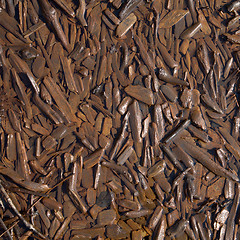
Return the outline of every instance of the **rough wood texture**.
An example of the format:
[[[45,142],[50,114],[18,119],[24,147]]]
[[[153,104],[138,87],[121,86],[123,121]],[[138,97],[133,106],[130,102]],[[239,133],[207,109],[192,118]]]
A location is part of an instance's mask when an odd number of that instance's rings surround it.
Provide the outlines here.
[[[22,0],[18,1],[2,0],[0,4],[0,193],[0,239],[65,239],[134,239],[163,239],[206,239],[227,240],[240,239],[239,216],[240,122],[239,101],[240,41],[239,20],[240,2],[233,0],[75,0]]]

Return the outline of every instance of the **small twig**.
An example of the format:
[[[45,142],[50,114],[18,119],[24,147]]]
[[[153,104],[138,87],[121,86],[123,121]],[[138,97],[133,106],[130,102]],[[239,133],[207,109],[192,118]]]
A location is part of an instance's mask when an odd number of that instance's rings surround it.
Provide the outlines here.
[[[5,231],[0,235],[0,239],[1,237],[2,236],[6,233],[8,239],[13,240],[13,239],[10,233],[9,234],[9,230],[6,226],[4,222],[0,216],[0,223],[2,227]]]
[[[54,67],[50,58],[45,48],[44,47],[40,38],[39,32],[36,32],[36,41],[42,52],[44,57],[45,57],[47,64],[50,69],[52,77],[55,79],[57,79],[57,75],[55,71]]]
[[[15,223],[11,226],[0,235],[0,238],[7,232],[17,225],[20,221],[20,220],[15,221],[17,222],[13,222]]]
[[[58,183],[51,188],[46,192],[46,195],[58,186],[60,185],[67,180],[73,175],[71,173],[70,175],[63,179]],[[33,207],[41,200],[44,198],[42,197],[41,197],[35,201],[29,208],[27,211],[28,214],[29,212],[32,208]]]
[[[6,201],[7,201],[9,205],[15,213],[27,228],[31,230],[34,233],[39,236],[43,239],[46,239],[46,237],[42,234],[30,223],[25,220],[21,214],[17,209],[9,196],[6,191],[4,187],[2,185],[0,180],[0,190],[6,199]]]
[[[37,196],[43,197],[47,197],[47,194],[35,192],[25,189],[15,187],[11,187],[8,189],[7,187],[6,189],[12,192],[20,193],[24,193]]]
[[[70,178],[73,174],[72,173],[70,174],[65,178],[63,179],[58,183],[56,184],[51,188],[49,188],[51,189],[46,192],[48,193],[57,187]]]
[[[0,235],[0,238],[7,232],[17,225],[20,221],[20,220],[15,221],[17,222],[13,222],[15,223],[11,226]]]

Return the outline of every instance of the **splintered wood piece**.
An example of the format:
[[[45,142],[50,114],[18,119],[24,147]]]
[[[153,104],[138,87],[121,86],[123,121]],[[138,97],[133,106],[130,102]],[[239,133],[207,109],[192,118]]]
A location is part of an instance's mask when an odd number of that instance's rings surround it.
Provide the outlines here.
[[[148,170],[148,177],[153,177],[157,175],[161,172],[163,172],[166,165],[165,161],[161,161],[161,159],[159,162],[154,165],[150,168]]]
[[[196,124],[196,125],[204,130],[206,130],[206,124],[201,112],[200,108],[198,107],[194,107],[191,112],[191,118],[193,123]]]
[[[68,121],[76,122],[76,118],[71,107],[67,101],[58,85],[56,84],[52,78],[48,77],[43,80],[43,81],[46,87],[50,93],[57,104],[59,108],[62,112]]]
[[[17,132],[16,135],[16,140],[17,152],[18,160],[16,164],[16,167],[17,171],[24,179],[29,180],[30,180],[30,173],[31,175],[30,169],[28,163],[28,159],[26,149],[23,142],[21,138],[21,136],[19,132]]]
[[[133,150],[132,146],[128,146],[121,154],[118,158],[117,161],[117,162],[119,165],[123,165],[127,160],[130,156],[132,154]]]
[[[158,45],[157,45],[162,57],[163,57],[164,60],[169,67],[172,68],[178,67],[178,64],[169,53],[168,51],[163,44],[161,44],[158,40]]]
[[[24,38],[28,38],[29,36],[37,31],[41,28],[46,25],[44,22],[39,21],[39,22],[32,26],[26,31],[23,33]]]
[[[115,224],[111,224],[113,225],[108,225],[106,228],[106,234],[108,238],[115,239],[120,239],[125,238],[129,236],[129,234],[126,230]]]
[[[159,222],[161,217],[163,213],[163,208],[160,206],[158,206],[153,213],[149,221],[148,227],[152,229],[154,229]]]
[[[33,191],[40,192],[47,192],[50,188],[49,189],[48,185],[34,182],[32,181],[26,180],[15,171],[9,168],[1,167],[0,168],[0,173],[11,178],[14,182],[29,190],[35,192]]]
[[[207,191],[207,196],[213,198],[217,198],[221,195],[223,191],[224,183],[225,182],[223,178],[220,178],[220,179],[213,183],[212,185],[208,186]]]
[[[102,134],[106,136],[108,136],[110,133],[112,126],[112,119],[107,117],[107,118],[104,119],[102,130]]]
[[[181,33],[180,38],[183,39],[191,38],[200,30],[202,26],[201,22],[198,22],[194,24],[185,30]]]
[[[180,10],[173,10],[168,13],[160,22],[158,27],[161,28],[169,28],[171,27],[180,21],[185,15],[189,13],[189,11],[187,10],[182,10],[178,9]]]
[[[104,210],[98,214],[97,220],[97,224],[101,226],[108,225],[110,225],[115,221],[116,217],[116,212],[114,210],[110,209],[111,210]]]
[[[202,30],[206,35],[210,35],[211,33],[211,29],[208,23],[208,22],[205,17],[202,11],[200,10],[198,10],[198,18],[202,25],[201,31]]]
[[[99,236],[102,237],[104,237],[105,229],[104,227],[97,227],[93,228],[90,228],[74,230],[72,232],[73,238],[71,239],[76,239],[76,240],[80,238],[84,237],[86,238],[87,236],[90,240],[91,239],[95,238]]]
[[[64,75],[64,76],[68,89],[73,92],[78,92],[75,81],[73,75],[73,73],[71,69],[71,60],[66,58],[67,57],[61,56],[60,55],[60,59],[63,67]]]
[[[13,82],[16,93],[17,92],[20,102],[21,100],[24,104],[24,107],[26,111],[27,115],[27,116],[30,120],[32,117],[32,110],[31,106],[30,101],[25,91],[24,86],[19,77],[15,69],[11,69],[11,71],[13,78]]]
[[[129,85],[129,86],[125,88],[126,93],[132,97],[149,105],[153,105],[154,103],[154,98],[153,93],[150,89],[142,87],[143,86],[137,85]]]
[[[70,7],[68,3],[63,0],[54,0],[55,3],[66,12],[69,16],[74,18],[75,17],[75,13],[71,7]]]
[[[116,30],[116,36],[121,38],[122,37],[124,36],[135,23],[137,21],[137,17],[133,14],[135,13],[131,13],[130,15],[119,24]]]
[[[177,99],[177,95],[173,88],[170,86],[166,85],[162,85],[161,88],[161,90],[166,97],[166,98],[172,102],[175,102]]]
[[[188,153],[194,158],[198,161],[204,166],[217,175],[234,180],[234,181],[238,181],[238,177],[233,173],[227,170],[216,163],[211,159],[209,159],[209,156],[206,151],[200,150],[201,149],[197,146],[189,143],[184,140],[182,140],[181,139],[180,144],[183,148]]]
[[[134,142],[134,147],[138,156],[141,156],[142,154],[142,147],[143,147],[141,135],[142,129],[142,124],[141,126],[142,118],[141,113],[140,111],[138,102],[136,100],[129,106],[130,118],[130,125]]]
[[[238,157],[240,157],[240,147],[239,145],[234,138],[230,135],[228,131],[222,127],[220,127],[219,130],[220,132],[230,145],[234,148],[237,153]]]
[[[48,73],[45,70],[45,66],[46,62],[45,58],[38,56],[40,57],[37,57],[34,61],[32,65],[32,69],[33,73],[37,78],[40,78],[45,75],[44,74]]]
[[[39,3],[40,6],[45,19],[46,19],[47,23],[52,27],[55,33],[60,40],[62,44],[66,49],[69,53],[70,49],[70,46],[68,42],[65,34],[61,25],[59,21],[58,14],[55,8],[53,8],[51,4],[47,1],[45,0],[41,0]]]
[[[99,163],[104,153],[104,149],[99,149],[97,150],[90,155],[88,156],[84,159],[84,168],[90,168],[97,164],[98,163]]]
[[[110,20],[115,23],[117,26],[120,22],[120,21],[116,16],[116,15],[112,13],[109,9],[107,9],[103,12],[110,18],[108,19],[112,19]]]
[[[84,16],[85,14],[86,8],[86,4],[85,0],[79,0],[79,6],[77,10],[76,11],[76,16],[77,18],[84,27],[87,26],[87,23]]]
[[[9,50],[9,59],[12,64],[15,68],[18,73],[22,73],[23,72],[27,75],[28,79],[30,82],[34,90],[38,95],[40,91],[38,86],[33,75],[26,62],[24,61],[17,55],[11,50]]]
[[[159,228],[157,230],[156,234],[156,238],[160,240],[164,240],[165,238],[165,234],[167,227],[167,223],[165,215],[163,216],[162,217],[159,224]]]
[[[79,172],[81,171],[80,166],[78,162],[75,162],[73,165],[73,170],[72,168],[73,175],[70,181],[69,186],[69,195],[72,201],[81,212],[86,213],[87,211],[86,205],[84,200],[79,194],[77,191],[76,186],[78,178]]]

